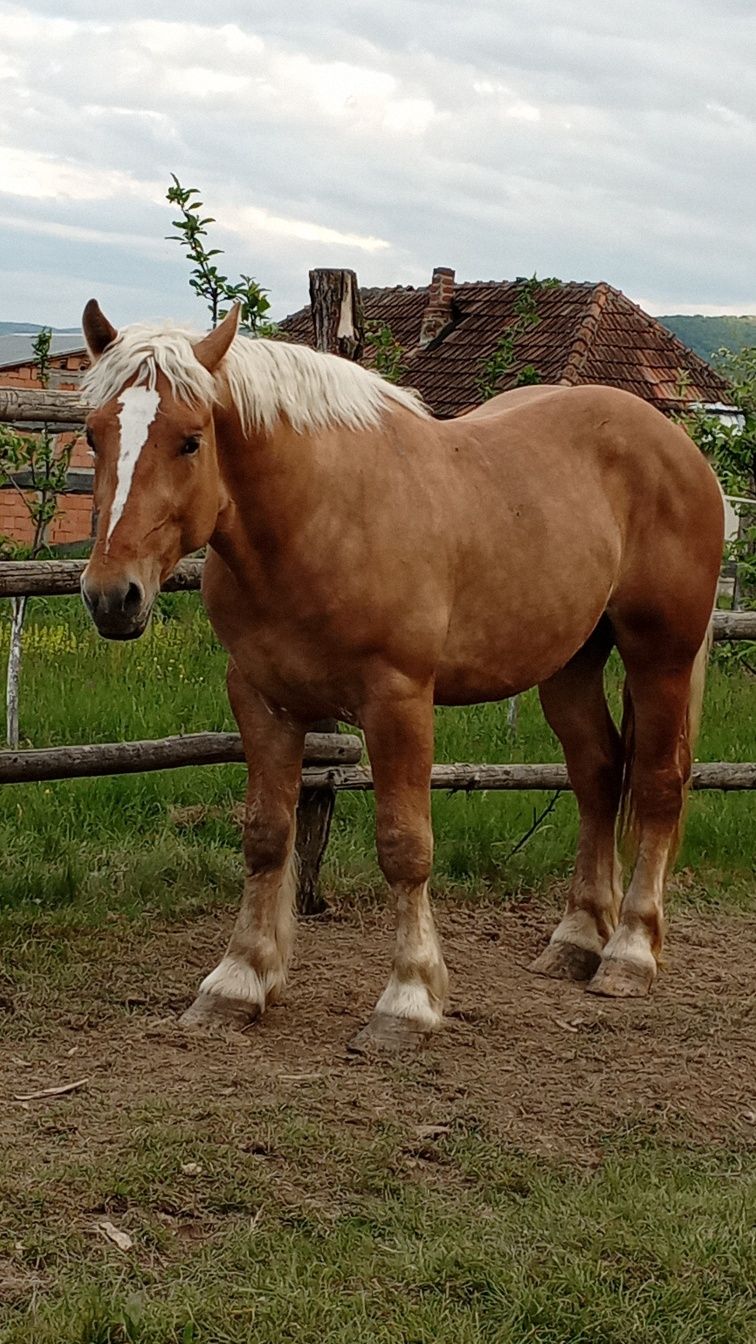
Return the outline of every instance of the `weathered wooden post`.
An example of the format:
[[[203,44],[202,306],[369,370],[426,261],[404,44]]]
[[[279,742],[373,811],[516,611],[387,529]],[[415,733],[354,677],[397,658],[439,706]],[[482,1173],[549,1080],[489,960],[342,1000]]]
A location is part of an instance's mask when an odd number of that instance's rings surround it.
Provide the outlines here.
[[[351,270],[316,269],[309,272],[310,296],[315,345],[318,350],[334,353],[351,360],[360,360],[364,344],[363,316],[356,273]]]
[[[315,345],[318,350],[337,354],[348,359],[359,360],[364,344],[363,318],[356,273],[352,270],[316,269],[309,272],[310,296]],[[315,788],[303,787],[298,808],[296,847],[300,865],[297,902],[300,913],[310,915],[322,912],[326,906],[318,887],[319,870],[328,841],[336,794],[333,788]],[[339,731],[338,721],[328,719],[312,725],[312,731],[333,733]]]

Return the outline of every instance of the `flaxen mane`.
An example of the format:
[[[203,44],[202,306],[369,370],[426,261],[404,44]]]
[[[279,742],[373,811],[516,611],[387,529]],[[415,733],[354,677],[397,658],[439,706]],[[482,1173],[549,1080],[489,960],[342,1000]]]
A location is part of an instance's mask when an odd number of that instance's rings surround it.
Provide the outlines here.
[[[198,333],[172,326],[139,324],[125,328],[85,376],[83,391],[97,405],[116,397],[127,382],[136,378],[138,382],[154,389],[158,371],[164,374],[175,397],[191,405],[212,404],[219,396],[218,380],[224,377],[246,432],[254,428],[270,430],[283,414],[297,432],[306,433],[340,424],[357,430],[376,427],[383,413],[396,405],[426,419],[429,413],[416,392],[393,385],[374,372],[342,358],[284,342],[237,336],[213,377],[195,359],[192,346],[202,338]]]

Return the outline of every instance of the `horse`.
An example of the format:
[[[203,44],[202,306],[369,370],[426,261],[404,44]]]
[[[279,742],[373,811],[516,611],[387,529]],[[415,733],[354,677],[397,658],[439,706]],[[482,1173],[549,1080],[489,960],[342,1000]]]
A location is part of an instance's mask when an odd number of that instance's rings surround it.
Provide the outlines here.
[[[82,596],[101,636],[134,639],[145,631],[158,591],[183,556],[207,546],[201,592],[212,627],[229,656],[226,685],[249,765],[243,840],[245,875],[242,905],[225,953],[183,1016],[186,1025],[247,1025],[283,996],[294,931],[295,827],[305,732],[314,721],[334,718],[362,728],[373,773],[378,860],[396,904],[396,943],[388,984],[356,1042],[361,1048],[416,1045],[442,1024],[449,981],[429,899],[432,851],[429,790],[434,738],[434,706],[498,701],[537,685],[546,719],[561,742],[579,813],[578,851],[563,916],[531,970],[586,983],[589,990],[612,997],[646,996],[656,977],[662,945],[664,883],[678,843],[701,703],[723,540],[723,500],[715,474],[684,430],[636,396],[604,386],[530,386],[503,393],[455,420],[435,420],[417,395],[348,360],[284,342],[240,336],[236,307],[207,335],[169,325],[114,328],[93,299],[82,316],[91,362],[83,392],[93,406],[85,432],[94,457],[95,544],[82,579]],[[616,727],[604,694],[604,666],[615,646],[625,667],[622,727]],[[624,895],[617,840],[628,839],[634,868]]]

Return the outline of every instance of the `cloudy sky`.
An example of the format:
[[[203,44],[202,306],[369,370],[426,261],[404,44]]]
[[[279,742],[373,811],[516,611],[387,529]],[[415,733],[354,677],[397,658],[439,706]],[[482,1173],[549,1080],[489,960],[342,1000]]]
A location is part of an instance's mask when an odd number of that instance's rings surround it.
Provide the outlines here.
[[[0,2],[0,319],[75,325],[85,300],[95,294],[115,323],[171,315],[203,324],[204,311],[187,286],[188,267],[177,244],[166,241],[172,215],[164,196],[173,171],[185,185],[200,187],[231,273],[249,272],[269,288],[276,317],[305,301],[309,266],[351,265],[363,284],[425,284],[434,265],[453,266],[461,280],[532,275],[611,281],[653,312],[756,312],[756,8],[752,0],[454,0],[209,0],[123,0],[115,7],[79,0],[10,4]]]

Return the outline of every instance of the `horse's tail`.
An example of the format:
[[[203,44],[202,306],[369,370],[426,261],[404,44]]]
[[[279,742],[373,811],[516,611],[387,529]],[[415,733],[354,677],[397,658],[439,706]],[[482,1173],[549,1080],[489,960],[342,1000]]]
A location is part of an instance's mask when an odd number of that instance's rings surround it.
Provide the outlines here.
[[[623,710],[621,728],[623,752],[623,772],[619,816],[619,839],[621,848],[630,859],[637,850],[638,830],[633,785],[633,772],[635,753],[635,715],[631,692],[626,679],[623,689]],[[709,625],[706,635],[695,657],[691,673],[689,696],[684,728],[680,744],[680,757],[685,773],[684,784],[685,802],[689,791],[695,746],[699,732],[708,662],[713,640],[713,620]],[[668,865],[673,864],[682,837],[685,809],[685,804],[681,810],[678,824],[669,853]]]
[[[712,618],[703,642],[697,653],[692,670],[687,722],[687,733],[692,765],[693,755],[700,728],[708,663],[713,643],[714,628]]]

